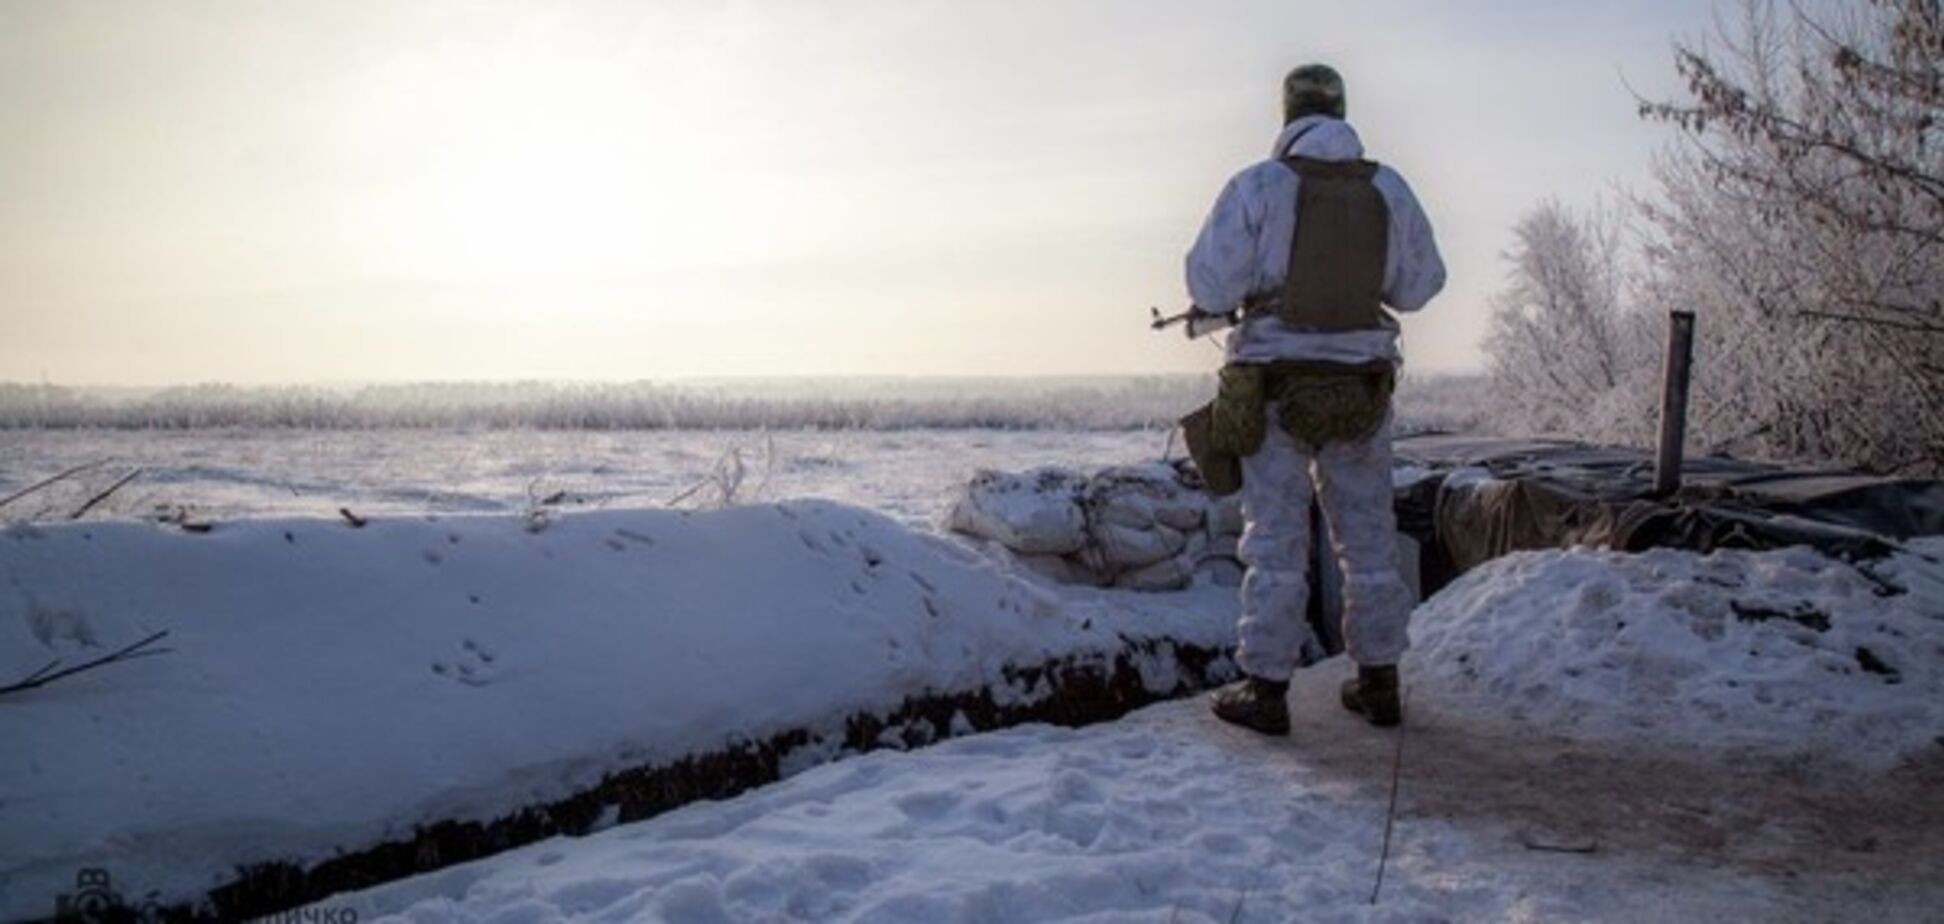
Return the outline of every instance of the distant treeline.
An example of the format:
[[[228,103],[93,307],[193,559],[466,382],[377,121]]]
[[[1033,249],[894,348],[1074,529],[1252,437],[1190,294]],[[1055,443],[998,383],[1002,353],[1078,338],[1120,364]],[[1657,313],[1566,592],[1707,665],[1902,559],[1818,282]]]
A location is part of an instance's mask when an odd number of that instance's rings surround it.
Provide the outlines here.
[[[1007,379],[896,378],[706,381],[671,383],[438,382],[347,387],[301,386],[247,387],[211,384],[153,389],[84,388],[0,382],[0,429],[145,429],[274,428],[342,430],[467,428],[573,430],[743,429],[905,430],[910,429],[1116,430],[1166,427],[1212,394],[1212,377],[1200,375]],[[1483,379],[1446,376],[1406,380],[1399,394],[1401,430],[1470,429],[1477,419],[1475,398]]]

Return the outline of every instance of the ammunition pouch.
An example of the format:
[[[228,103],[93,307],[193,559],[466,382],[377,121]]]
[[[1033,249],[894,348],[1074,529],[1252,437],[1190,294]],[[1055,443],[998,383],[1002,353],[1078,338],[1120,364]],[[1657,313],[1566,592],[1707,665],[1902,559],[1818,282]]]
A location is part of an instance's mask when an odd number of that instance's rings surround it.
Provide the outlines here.
[[[1395,370],[1386,364],[1380,367],[1339,366],[1331,364],[1302,364],[1281,374],[1275,389],[1279,424],[1297,442],[1317,446],[1339,442],[1353,442],[1368,438],[1380,428],[1389,413],[1391,399],[1395,386]]]
[[[1211,401],[1179,420],[1187,449],[1211,496],[1226,496],[1239,491],[1242,485],[1241,456],[1219,449],[1213,436],[1214,409],[1217,402]]]
[[[1217,397],[1180,420],[1189,453],[1212,496],[1234,494],[1242,485],[1241,459],[1259,451],[1267,435],[1269,402],[1277,404],[1277,424],[1297,442],[1315,448],[1331,443],[1363,440],[1377,432],[1389,414],[1396,377],[1395,368],[1382,360],[1360,365],[1305,361],[1287,361],[1265,364],[1230,363],[1221,370]]]
[[[1267,367],[1257,364],[1231,363],[1220,370],[1218,393],[1212,406],[1211,437],[1214,446],[1221,451],[1238,456],[1252,455],[1259,450],[1266,435],[1267,424],[1264,409],[1267,399]]]

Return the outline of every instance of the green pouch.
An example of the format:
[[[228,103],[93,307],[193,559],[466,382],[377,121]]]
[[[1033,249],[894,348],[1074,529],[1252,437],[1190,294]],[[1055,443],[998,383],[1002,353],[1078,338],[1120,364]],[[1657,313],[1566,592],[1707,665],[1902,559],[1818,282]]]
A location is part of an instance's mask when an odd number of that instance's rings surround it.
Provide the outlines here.
[[[1279,385],[1276,398],[1280,405],[1279,420],[1282,427],[1297,441],[1317,446],[1335,442],[1347,442],[1365,439],[1377,430],[1388,414],[1395,377],[1393,372],[1350,372],[1299,370],[1285,375]]]
[[[1211,440],[1216,449],[1237,456],[1250,456],[1259,450],[1266,436],[1266,374],[1263,366],[1247,364],[1228,364],[1221,369],[1219,391],[1212,407]]]
[[[1212,436],[1215,401],[1202,406],[1180,420],[1185,442],[1191,457],[1209,493],[1214,496],[1225,496],[1239,491],[1242,485],[1242,471],[1239,456],[1215,448]]]

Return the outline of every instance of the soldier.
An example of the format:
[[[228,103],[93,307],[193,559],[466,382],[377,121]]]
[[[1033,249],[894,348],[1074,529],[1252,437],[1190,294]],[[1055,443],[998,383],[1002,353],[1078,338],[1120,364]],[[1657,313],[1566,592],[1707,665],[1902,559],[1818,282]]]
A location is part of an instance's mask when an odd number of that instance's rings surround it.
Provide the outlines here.
[[[1237,662],[1246,677],[1212,697],[1215,716],[1265,734],[1288,734],[1287,688],[1306,640],[1311,498],[1323,510],[1343,584],[1343,635],[1358,676],[1344,685],[1343,705],[1378,726],[1402,721],[1397,664],[1406,647],[1411,594],[1392,563],[1395,532],[1391,484],[1390,399],[1401,357],[1394,311],[1417,311],[1442,289],[1446,274],[1429,223],[1401,175],[1364,158],[1360,140],[1346,120],[1344,84],[1334,69],[1313,63],[1292,70],[1283,82],[1283,127],[1269,159],[1241,171],[1225,186],[1186,260],[1187,284],[1197,311],[1217,316],[1239,310],[1241,321],[1230,337],[1209,436],[1217,450],[1240,457],[1245,528],[1238,553],[1245,566]]]

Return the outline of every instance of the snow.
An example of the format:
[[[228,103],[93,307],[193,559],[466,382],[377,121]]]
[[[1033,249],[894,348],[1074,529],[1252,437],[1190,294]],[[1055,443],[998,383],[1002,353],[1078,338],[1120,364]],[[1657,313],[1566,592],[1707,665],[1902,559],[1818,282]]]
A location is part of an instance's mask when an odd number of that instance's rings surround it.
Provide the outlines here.
[[[395,836],[428,819],[482,818],[577,791],[606,772],[893,705],[917,689],[965,689],[998,680],[1000,666],[1106,650],[1120,631],[1218,645],[1232,638],[1233,589],[1141,594],[1054,585],[927,529],[977,468],[1033,463],[1085,470],[1154,458],[1160,433],[440,433],[187,433],[46,433],[0,444],[0,494],[104,454],[146,472],[100,511],[124,518],[0,531],[0,680],[83,658],[166,627],[174,651],[0,698],[0,919],[45,914],[81,867],[111,868],[125,894],[190,895],[253,860],[318,858]],[[1362,725],[1335,705],[1341,658],[1297,674],[1294,738],[1271,741],[1213,722],[1200,701],[1168,703],[1090,729],[1013,728],[899,753],[844,756],[828,737],[787,756],[789,779],[744,795],[326,900],[367,920],[998,921],[1925,919],[1944,903],[1933,869],[1944,835],[1944,538],[1926,538],[1887,560],[1850,565],[1807,551],[1618,554],[1585,549],[1519,553],[1473,569],[1414,614],[1396,839],[1380,904],[1368,905],[1399,736]],[[695,483],[734,449],[750,472],[736,505],[720,511],[651,509]],[[125,518],[179,503],[216,520],[204,536]],[[832,494],[881,512],[825,501],[758,502],[792,493]],[[1140,665],[1152,689],[1173,685],[1172,663]],[[372,517],[362,530],[334,518],[340,504]],[[1001,685],[1001,700],[1028,700],[1044,691]]]
[[[1339,711],[1334,689],[1351,669],[1341,658],[1298,673],[1293,689],[1294,739],[1265,739],[1212,721],[1199,701],[1157,705],[1117,722],[1072,731],[1035,725],[845,761],[723,803],[701,804],[579,841],[559,840],[329,902],[369,920],[436,922],[493,920],[846,921],[1693,920],[1913,919],[1933,913],[1944,892],[1924,870],[1944,846],[1944,809],[1932,795],[1940,757],[1944,542],[1929,539],[1865,572],[1807,551],[1618,554],[1584,550],[1518,554],[1476,569],[1418,611],[1418,645],[1406,662],[1409,750],[1402,756],[1396,842],[1379,905],[1369,905],[1399,740]],[[1900,681],[1831,665],[1854,643],[1876,641],[1899,666]],[[1821,632],[1784,619],[1735,620],[1734,607],[1826,616]]]
[[[1551,921],[1919,919],[1944,895],[1922,869],[1943,843],[1921,816],[1901,826],[1879,816],[1927,790],[1908,782],[1819,789],[1762,766],[1710,774],[1707,765],[1576,748],[1530,726],[1495,730],[1419,686],[1404,751],[1394,845],[1378,904],[1369,904],[1383,840],[1396,735],[1371,729],[1334,705],[1334,687],[1350,670],[1338,659],[1299,673],[1291,695],[1297,728],[1294,739],[1267,739],[1214,722],[1198,700],[1155,705],[1118,722],[1074,730],[1032,725],[903,753],[880,752],[833,764],[727,802],[702,803],[583,839],[557,839],[487,860],[319,903],[369,921],[442,922],[559,920],[948,922]]]
[[[994,544],[1033,570],[1058,582],[1162,592],[1189,587],[1199,572],[1211,582],[1232,586],[1239,581],[1240,562],[1233,557],[1241,529],[1240,498],[1210,498],[1191,474],[1170,463],[1109,466],[1089,473],[1049,465],[1018,473],[982,470],[960,489],[941,524],[947,529]]]
[[[1652,550],[1638,555],[1586,550],[1520,552],[1487,563],[1459,578],[1413,615],[1414,648],[1406,661],[1419,683],[1526,723],[1589,739],[1638,740],[1660,746],[1756,749],[1880,768],[1939,751],[1944,742],[1944,568],[1922,545],[1879,564],[1854,567],[1801,547],[1761,553],[1726,550],[1703,556],[1672,550]]]
[[[653,821],[576,842],[559,841],[357,896],[339,896],[331,904],[359,908],[361,919],[450,922],[519,917],[692,921],[1225,921],[1239,904],[1259,921],[1270,907],[1342,913],[1367,897],[1383,820],[1367,806],[1346,805],[1340,794],[1308,787],[1302,768],[1208,724],[1194,702],[1152,709],[1122,722],[1076,730],[1030,725],[905,754],[871,755],[823,768],[733,802],[692,806]],[[1424,915],[1437,910],[1435,890],[1409,887],[1392,891],[1392,906]]]
[[[884,516],[827,501],[800,501],[711,511],[621,510],[563,514],[541,521],[509,516],[379,517],[357,530],[340,521],[297,518],[221,523],[203,536],[130,521],[10,527],[0,537],[0,678],[24,677],[57,656],[71,663],[166,628],[172,653],[103,668],[0,700],[0,874],[0,919],[41,912],[82,867],[109,867],[168,898],[199,894],[240,863],[316,859],[410,833],[415,823],[487,818],[583,790],[611,770],[657,763],[803,727],[820,730],[856,711],[889,712],[910,694],[1005,685],[1001,668],[1117,650],[1117,633],[1222,645],[1234,616],[1231,594],[1216,588],[1157,598],[1095,591],[1062,595],[949,539],[912,530]],[[1029,702],[1044,690],[1001,690]]]
[[[1023,461],[1083,469],[1159,458],[1171,440],[1163,431],[1066,432],[1041,430],[755,431],[301,430],[300,429],[5,431],[0,436],[0,497],[73,466],[107,458],[110,464],[0,508],[0,519],[63,518],[120,475],[139,465],[143,473],[97,508],[94,517],[147,516],[181,507],[205,518],[332,516],[344,505],[361,514],[398,515],[521,512],[558,492],[567,508],[658,508],[709,480],[717,463],[738,453],[747,471],[737,502],[816,496],[871,508],[915,527],[933,524],[977,469],[1017,467]],[[693,508],[718,499],[703,490],[682,503]]]

